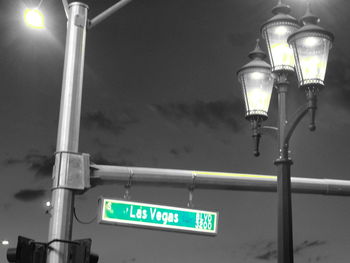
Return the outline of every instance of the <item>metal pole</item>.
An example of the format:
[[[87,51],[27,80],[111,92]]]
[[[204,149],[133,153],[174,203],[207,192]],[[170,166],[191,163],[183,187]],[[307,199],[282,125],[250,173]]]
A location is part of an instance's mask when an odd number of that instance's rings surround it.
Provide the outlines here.
[[[228,190],[257,191],[272,192],[276,191],[277,177],[273,175],[265,175],[221,172],[205,171],[199,171],[172,169],[116,166],[91,164],[90,167],[91,171],[90,178],[91,186],[108,185],[113,183],[118,184],[127,184],[131,180],[132,185],[183,187],[191,186],[195,176],[195,188],[200,189],[215,189]],[[291,189],[294,193],[313,194],[340,196],[350,196],[350,180],[321,179],[311,178],[291,177]]]
[[[278,75],[276,84],[278,95],[278,105],[279,117],[278,121],[279,133],[279,158],[274,162],[277,167],[277,185],[278,207],[278,247],[277,251],[278,257],[278,263],[293,263],[293,242],[292,219],[291,190],[291,182],[290,167],[292,162],[289,158],[289,150],[288,145],[285,145],[285,132],[287,121],[286,99],[286,95],[288,88],[287,74],[283,72]]]
[[[56,150],[58,153],[63,152],[77,152],[78,150],[82,89],[85,43],[88,6],[82,3],[74,2],[69,5],[65,58],[63,76],[59,123],[58,128],[57,146]],[[72,231],[72,214],[74,203],[74,191],[64,186],[67,179],[67,171],[59,169],[62,161],[59,154],[56,154],[55,164],[53,174],[52,201],[52,206],[48,240],[50,247],[48,251],[48,263],[68,263],[68,244],[71,239]]]
[[[89,24],[89,29],[95,26],[103,21],[120,9],[133,0],[121,0],[115,4],[92,19],[91,20]]]

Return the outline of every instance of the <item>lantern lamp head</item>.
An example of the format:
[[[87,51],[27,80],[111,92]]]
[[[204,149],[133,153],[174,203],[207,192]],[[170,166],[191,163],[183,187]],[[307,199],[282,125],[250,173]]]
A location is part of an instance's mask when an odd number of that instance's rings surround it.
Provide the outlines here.
[[[247,56],[252,60],[243,66],[237,73],[238,78],[240,83],[241,83],[246,110],[246,119],[251,120],[265,120],[268,118],[268,114],[267,114],[270,102],[274,80],[274,79],[271,73],[271,67],[268,63],[263,60],[266,56],[266,55],[261,49],[259,45],[259,39],[257,42],[255,49]]]
[[[291,34],[288,39],[288,43],[293,49],[296,62],[295,64],[298,80],[299,87],[302,87],[307,89],[314,88],[318,89],[323,87],[329,51],[332,46],[334,35],[330,32],[317,25],[319,18],[313,15],[310,10],[310,5],[308,4],[306,13],[302,18],[303,27]]]
[[[279,0],[278,4],[273,8],[272,12],[274,16],[263,24],[261,28],[261,33],[266,42],[268,50],[270,60],[272,67],[272,72],[285,71],[294,71],[294,58],[292,49],[289,46],[287,42],[289,35],[296,31],[300,27],[298,22],[293,16],[289,15],[290,11],[290,7],[284,4]]]

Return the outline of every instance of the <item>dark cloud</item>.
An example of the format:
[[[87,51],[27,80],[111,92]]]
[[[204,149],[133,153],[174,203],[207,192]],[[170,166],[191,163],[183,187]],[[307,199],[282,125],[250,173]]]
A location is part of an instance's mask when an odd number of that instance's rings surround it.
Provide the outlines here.
[[[0,204],[0,211],[4,211],[5,212],[10,210],[12,206],[12,204],[8,203],[2,203],[4,204]]]
[[[6,165],[14,165],[18,164],[23,163],[23,160],[22,159],[8,158],[9,159],[5,159],[3,163]]]
[[[274,260],[277,258],[277,252],[276,243],[274,242],[266,242],[268,243],[261,245],[263,246],[257,250],[262,251],[254,258],[267,261]],[[326,243],[327,242],[318,240],[312,241],[308,241],[306,240],[301,243],[297,245],[294,246],[294,254],[296,255],[307,249],[314,247],[317,247],[326,244]],[[252,249],[256,250],[256,246],[253,246]],[[318,260],[314,260],[318,261],[322,258],[318,257]]]
[[[134,257],[133,257],[129,259],[123,259],[122,262],[123,263],[136,262],[136,258]]]
[[[47,155],[36,153],[29,153],[23,158],[9,158],[4,161],[4,165],[13,165],[24,164],[29,166],[29,170],[34,171],[36,176],[43,177],[52,176],[52,171],[55,161],[54,155]],[[111,165],[128,166],[133,166],[133,163],[127,160],[123,157],[134,152],[130,149],[122,147],[116,154],[117,160],[110,160],[104,157],[102,153],[99,152],[91,155],[90,157],[91,161],[97,164]]]
[[[265,260],[268,261],[274,259],[278,258],[277,257],[277,250],[270,250],[272,251],[267,251],[266,253],[256,256],[257,259]]]
[[[320,246],[326,244],[326,242],[324,241],[318,241],[320,240],[312,241],[308,241],[306,240],[300,244],[296,246],[295,245],[294,252],[296,254],[297,254],[304,250],[308,248]]]
[[[100,139],[100,138],[97,137],[93,139],[93,142],[98,146],[101,148],[109,148],[110,146],[110,144],[105,142]]]
[[[203,124],[212,129],[218,129],[222,125],[226,127],[235,132],[239,131],[241,127],[242,117],[244,113],[244,106],[241,101],[215,101],[211,102],[197,101],[193,103],[173,103],[165,105],[161,105],[159,104],[153,105],[154,109],[164,117],[168,119],[173,121],[184,120],[188,120],[196,126]]]
[[[54,163],[54,159],[53,155],[47,155],[35,153],[29,153],[23,158],[9,158],[4,161],[5,166],[6,165],[10,165],[25,164],[29,165],[29,169],[33,171],[35,171],[35,175],[41,177],[51,176]]]
[[[25,158],[26,163],[30,164],[30,169],[34,171],[36,176],[42,176],[40,177],[50,176],[52,175],[52,171],[55,160],[53,155],[32,154],[31,154],[28,154]]]
[[[184,146],[181,148],[175,148],[177,147],[171,148],[169,152],[173,155],[177,157],[182,154],[188,154],[192,152],[192,147],[190,146]]]
[[[119,157],[115,160],[110,160],[103,156],[103,154],[99,152],[91,155],[91,162],[101,165],[109,165],[126,166],[134,166],[132,162]]]
[[[82,119],[82,127],[88,130],[95,129],[100,129],[106,131],[111,132],[118,135],[124,131],[128,125],[136,123],[137,119],[127,112],[126,111],[122,112],[118,112],[116,115],[117,117],[113,119],[108,117],[104,112],[100,111],[96,111],[94,112],[88,112],[83,114]]]
[[[38,190],[32,189],[23,189],[14,194],[14,198],[21,201],[27,202],[35,200],[40,198],[45,195],[45,193],[46,191],[42,189],[36,189]]]
[[[257,256],[256,257],[257,259],[269,261],[269,260],[273,260],[277,258],[277,254],[276,243],[274,242],[267,242],[263,244],[262,243],[262,248],[258,249],[261,251],[265,251]],[[252,249],[255,250],[256,248],[256,246],[253,246]]]

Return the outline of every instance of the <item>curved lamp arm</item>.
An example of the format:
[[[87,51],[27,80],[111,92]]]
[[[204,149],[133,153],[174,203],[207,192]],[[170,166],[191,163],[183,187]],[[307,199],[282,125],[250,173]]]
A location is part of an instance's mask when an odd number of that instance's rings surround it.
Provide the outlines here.
[[[299,108],[295,114],[293,119],[289,122],[288,122],[286,126],[286,131],[283,146],[283,148],[288,150],[289,142],[290,139],[295,129],[299,123],[310,110],[311,116],[309,127],[310,131],[314,131],[316,129],[315,122],[315,115],[317,107],[317,99],[315,90],[307,90],[307,98],[308,102],[304,105]]]

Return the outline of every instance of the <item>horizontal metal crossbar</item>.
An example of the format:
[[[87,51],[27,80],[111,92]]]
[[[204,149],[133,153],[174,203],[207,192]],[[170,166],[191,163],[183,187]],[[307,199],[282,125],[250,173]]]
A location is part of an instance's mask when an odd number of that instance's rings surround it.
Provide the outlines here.
[[[90,176],[92,186],[114,183],[125,184],[130,183],[131,179],[133,185],[164,185],[178,187],[192,187],[195,183],[194,187],[204,189],[217,189],[272,192],[276,191],[277,185],[277,177],[273,175],[264,175],[254,174],[196,171],[186,170],[132,167],[102,165],[90,164],[91,173]],[[350,196],[350,181],[346,180],[322,179],[291,177],[291,184],[292,192],[296,193],[315,194],[333,195],[340,196]]]

